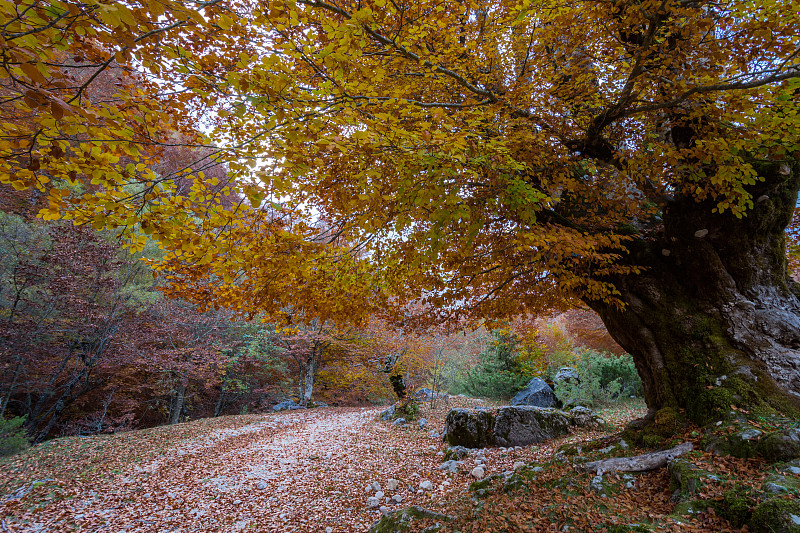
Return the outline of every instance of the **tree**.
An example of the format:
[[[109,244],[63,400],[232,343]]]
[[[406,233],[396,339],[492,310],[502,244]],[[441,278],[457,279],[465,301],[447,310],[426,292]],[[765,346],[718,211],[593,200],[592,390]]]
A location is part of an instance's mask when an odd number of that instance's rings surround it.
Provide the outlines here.
[[[287,0],[263,6],[244,2],[166,3],[168,13],[150,3],[78,4],[55,2],[61,11],[31,10],[38,18],[4,6],[6,67],[12,93],[4,106],[27,105],[43,129],[66,121],[79,138],[87,117],[51,98],[56,54],[44,45],[83,49],[90,45],[76,30],[97,32],[101,57],[132,68],[132,56],[159,81],[138,92],[146,118],[156,108],[199,119],[201,111],[211,110],[218,159],[228,159],[232,186],[245,201],[235,208],[216,208],[199,173],[189,202],[164,180],[139,176],[149,210],[143,210],[118,191],[135,179],[109,162],[108,149],[60,139],[57,152],[31,129],[6,136],[1,180],[25,188],[47,171],[68,181],[96,181],[94,192],[68,201],[64,187],[50,189],[49,218],[65,211],[76,220],[118,227],[141,224],[164,242],[177,291],[196,301],[231,306],[244,312],[287,309],[306,317],[346,319],[383,300],[397,306],[421,299],[431,318],[471,316],[497,319],[582,300],[600,315],[614,339],[634,357],[649,408],[680,407],[701,423],[736,406],[768,412],[799,409],[800,288],[788,277],[784,231],[795,208],[800,181],[798,100],[800,15],[791,1],[595,0],[566,5],[549,0],[428,2]],[[141,138],[112,131],[118,149],[131,150]],[[93,165],[113,170],[109,179],[97,177]],[[175,87],[177,96],[156,97],[163,87]],[[321,234],[313,228],[314,217],[331,229]],[[66,88],[70,101],[82,101],[78,91]],[[109,128],[110,122],[97,120],[91,128]]]

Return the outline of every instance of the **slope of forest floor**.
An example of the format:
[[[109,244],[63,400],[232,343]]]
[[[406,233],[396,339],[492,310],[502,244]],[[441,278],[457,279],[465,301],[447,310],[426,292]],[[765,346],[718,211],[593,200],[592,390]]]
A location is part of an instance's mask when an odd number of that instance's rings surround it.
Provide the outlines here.
[[[588,489],[592,475],[560,487],[558,482],[576,474],[569,461],[551,461],[560,446],[606,438],[610,431],[584,431],[535,446],[512,449],[490,448],[483,451],[488,475],[511,471],[515,462],[547,466],[536,483],[519,495],[491,494],[478,502],[468,487],[475,480],[469,475],[470,465],[455,475],[439,469],[446,445],[429,431],[441,432],[448,408],[474,406],[477,400],[456,397],[434,409],[426,404],[421,415],[428,419],[428,428],[401,428],[376,420],[381,408],[325,408],[260,415],[228,416],[121,434],[63,438],[50,441],[0,462],[0,531],[157,531],[164,532],[219,531],[334,532],[365,531],[381,516],[380,511],[367,509],[367,498],[375,494],[370,485],[377,481],[386,492],[385,498],[400,494],[403,503],[388,505],[393,510],[415,505],[461,517],[448,527],[466,531],[559,531],[610,530],[613,524],[646,523],[656,530],[726,530],[728,524],[703,509],[687,519],[674,518],[666,469],[638,476],[629,488],[609,498]],[[643,405],[636,403],[601,412],[611,428],[620,428],[627,421],[643,413]],[[751,470],[744,460],[718,459],[714,462],[721,473],[744,475]],[[392,491],[383,488],[391,478],[399,480],[399,489]],[[420,482],[430,480],[432,490],[418,491]]]

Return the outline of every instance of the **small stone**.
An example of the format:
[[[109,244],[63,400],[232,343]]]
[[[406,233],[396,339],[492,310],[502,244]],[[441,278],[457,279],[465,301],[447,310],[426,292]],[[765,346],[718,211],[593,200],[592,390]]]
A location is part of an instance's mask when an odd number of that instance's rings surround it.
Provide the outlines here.
[[[418,422],[418,425],[421,430],[427,426],[427,421],[425,418],[421,418]]]
[[[328,533],[333,533],[333,528],[329,526],[327,528],[326,526],[325,532]]]
[[[242,502],[242,500],[237,500],[239,499],[235,500],[234,500],[233,504],[236,505],[240,505]]]
[[[477,479],[482,479],[485,475],[485,471],[483,467],[484,466],[476,466],[471,472],[471,476]]]
[[[435,455],[440,456],[444,456],[445,454],[445,452],[444,451],[440,451]]]
[[[402,503],[403,499],[403,496],[399,494],[395,495],[390,499],[396,504],[398,504]]]
[[[439,438],[440,436],[438,432],[434,431],[430,431],[429,433],[429,437],[432,438]]]
[[[662,253],[663,256],[667,257],[671,255],[671,251],[668,249],[662,249],[661,253]]]
[[[513,465],[513,470],[516,470],[524,467],[525,465],[525,463],[521,461],[515,461]]]
[[[438,468],[440,470],[446,470],[452,473],[457,473],[459,464],[458,461],[452,460],[448,460],[440,465]]]
[[[795,515],[790,513],[789,516],[790,520],[792,520],[793,524],[798,525],[800,525],[800,516]]]
[[[786,470],[790,473],[796,475],[800,475],[800,467],[792,466],[791,466]]]
[[[540,472],[544,470],[543,467],[539,466],[537,466],[532,468],[531,467],[531,471],[535,473],[536,473]]]
[[[764,490],[771,493],[777,494],[789,491],[786,487],[771,482],[768,482],[763,485]]]
[[[432,483],[428,480],[423,480],[425,481],[420,482],[419,487],[422,490],[431,490],[433,487]]]
[[[708,235],[709,231],[708,229],[702,229],[695,232],[694,235],[697,238],[703,238]]]
[[[368,498],[367,499],[367,507],[370,508],[376,508],[380,506],[380,501],[378,498],[374,497],[370,497]]]
[[[380,483],[376,481],[377,482],[373,482],[371,486],[372,490],[372,491],[376,492],[381,491],[381,487]]]
[[[379,491],[375,493],[375,497],[381,499],[379,498],[383,498],[385,495],[383,491]]]
[[[399,481],[396,479],[391,478],[386,481],[386,490],[391,491],[395,491],[397,490],[399,485]]]
[[[619,447],[622,449],[627,449],[630,447],[624,439],[620,439],[619,442]]]
[[[389,507],[384,505],[385,506],[380,506],[380,511],[385,514],[386,513],[388,513],[390,509]]]
[[[262,490],[267,488],[267,483],[264,481],[259,481],[257,484],[257,489]]]

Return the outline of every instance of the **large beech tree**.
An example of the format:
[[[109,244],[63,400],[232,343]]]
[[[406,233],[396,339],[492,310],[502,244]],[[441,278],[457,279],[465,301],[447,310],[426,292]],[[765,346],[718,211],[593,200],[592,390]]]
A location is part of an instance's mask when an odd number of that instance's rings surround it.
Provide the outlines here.
[[[465,315],[492,319],[583,301],[599,313],[614,338],[635,357],[650,408],[680,407],[701,423],[731,408],[795,411],[800,401],[800,291],[788,275],[784,230],[794,214],[800,181],[800,12],[792,0],[593,0],[569,2],[554,0],[439,0],[134,1],[0,1],[3,92],[0,179],[18,188],[36,187],[50,198],[42,217],[64,216],[129,233],[135,249],[147,234],[164,242],[170,279],[184,297],[247,312],[279,310],[295,320],[356,318],[377,302],[415,302],[443,319]],[[184,140],[199,121],[210,134],[195,139],[207,156],[174,175],[157,175],[144,163],[181,130]],[[114,68],[142,81],[122,87],[117,101],[91,100],[91,85]],[[217,201],[203,167],[225,160],[233,183],[221,193],[244,200],[234,207]],[[173,185],[178,174],[192,189],[182,193]]]

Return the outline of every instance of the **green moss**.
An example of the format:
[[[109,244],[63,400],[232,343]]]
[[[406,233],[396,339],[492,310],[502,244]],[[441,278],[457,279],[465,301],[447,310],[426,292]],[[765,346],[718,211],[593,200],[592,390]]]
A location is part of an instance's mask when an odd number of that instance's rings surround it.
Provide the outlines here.
[[[607,533],[649,533],[653,530],[647,526],[640,524],[614,524],[610,525],[605,525]]]
[[[385,515],[378,521],[371,526],[369,533],[397,533],[411,530],[411,524],[416,520],[432,519],[437,521],[437,525],[426,528],[425,531],[432,533],[440,530],[442,526],[438,523],[452,521],[454,517],[434,512],[417,506],[414,506]]]
[[[756,533],[800,533],[800,524],[797,524],[793,516],[800,520],[800,502],[792,500],[778,499],[771,499],[757,506],[754,510],[749,524],[752,531]]]
[[[697,469],[697,467],[685,459],[678,459],[670,462],[668,468],[670,476],[670,491],[674,493],[677,490],[682,500],[683,499],[693,496],[697,491],[701,484],[705,473]]]
[[[738,528],[749,522],[755,502],[750,488],[738,485],[724,493],[722,501],[715,504],[715,512],[720,516],[729,521],[733,526]]]
[[[695,515],[706,510],[708,507],[708,502],[700,500],[701,501],[687,501],[678,503],[673,510],[672,514],[680,516],[688,516]]]
[[[759,455],[763,457],[768,461],[772,463],[792,460],[800,456],[800,431],[793,429],[787,429],[769,433],[760,440],[756,448]]]

